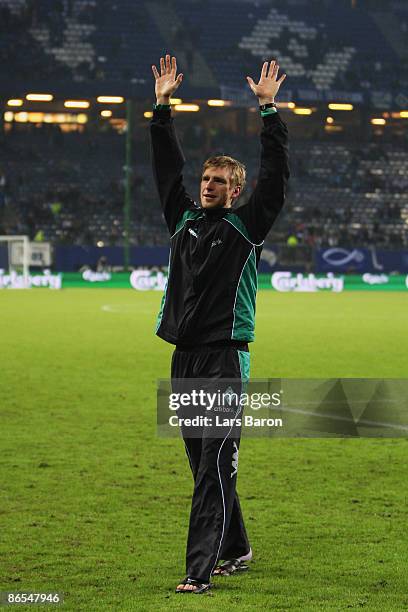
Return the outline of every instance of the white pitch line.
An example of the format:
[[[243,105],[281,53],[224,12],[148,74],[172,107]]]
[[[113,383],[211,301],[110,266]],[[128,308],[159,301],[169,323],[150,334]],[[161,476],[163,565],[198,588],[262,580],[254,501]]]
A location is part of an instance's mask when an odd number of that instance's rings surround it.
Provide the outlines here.
[[[347,417],[344,417],[340,415],[333,415],[316,412],[306,411],[304,410],[286,407],[276,408],[276,412],[286,412],[304,415],[304,416],[317,417],[329,420],[341,421],[355,424],[357,426],[367,425],[371,426],[375,426],[385,428],[389,428],[408,432],[408,426],[400,425],[395,423],[377,422],[378,421],[364,420],[366,419],[356,421]]]
[[[105,304],[101,306],[101,311],[116,314],[130,314],[147,315],[151,315],[153,311],[146,309],[141,309],[139,305],[135,303],[136,304]]]

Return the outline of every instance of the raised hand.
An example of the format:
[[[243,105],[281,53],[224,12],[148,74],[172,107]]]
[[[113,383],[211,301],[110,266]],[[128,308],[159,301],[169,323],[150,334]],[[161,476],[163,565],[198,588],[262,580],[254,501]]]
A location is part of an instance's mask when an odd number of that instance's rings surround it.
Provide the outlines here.
[[[268,72],[268,62],[264,62],[258,84],[255,83],[251,77],[247,76],[247,81],[253,92],[259,99],[259,104],[266,104],[274,101],[274,99],[279,90],[280,86],[287,76],[283,74],[278,81],[277,76],[279,68],[277,62],[273,60],[270,63]]]
[[[152,65],[152,69],[155,79],[155,86],[156,100],[157,104],[169,104],[170,98],[178,88],[181,83],[184,75],[181,72],[176,78],[177,65],[175,56],[170,59],[170,55],[166,55],[165,58],[160,58],[160,75],[155,65]]]

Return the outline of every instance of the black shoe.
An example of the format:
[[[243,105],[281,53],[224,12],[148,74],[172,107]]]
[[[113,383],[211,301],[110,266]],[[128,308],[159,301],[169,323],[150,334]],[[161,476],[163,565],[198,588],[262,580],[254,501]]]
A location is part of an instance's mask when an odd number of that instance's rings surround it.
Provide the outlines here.
[[[228,560],[221,564],[216,566],[211,575],[229,576],[236,572],[241,572],[246,571],[250,568],[246,563],[237,559],[231,559],[233,560]]]
[[[212,583],[203,583],[197,580],[187,577],[178,584],[191,585],[197,588],[193,589],[182,589],[176,588],[175,593],[201,594],[207,592],[212,587]]]

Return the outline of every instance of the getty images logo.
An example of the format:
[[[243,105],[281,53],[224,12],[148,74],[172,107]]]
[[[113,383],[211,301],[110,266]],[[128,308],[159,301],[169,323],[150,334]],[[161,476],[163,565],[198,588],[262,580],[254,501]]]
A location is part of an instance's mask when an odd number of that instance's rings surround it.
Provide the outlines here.
[[[235,394],[231,386],[229,386],[223,394],[223,402],[224,406],[226,404],[230,406],[233,404],[234,399],[238,398],[236,392]]]

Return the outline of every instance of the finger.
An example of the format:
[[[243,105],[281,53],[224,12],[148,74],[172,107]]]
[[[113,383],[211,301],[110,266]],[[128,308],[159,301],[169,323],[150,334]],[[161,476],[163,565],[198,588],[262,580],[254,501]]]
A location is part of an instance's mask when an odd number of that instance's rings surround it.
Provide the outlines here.
[[[180,84],[182,81],[183,77],[183,73],[180,73],[177,78],[176,80],[177,84]]]
[[[264,62],[262,68],[261,74],[261,78],[265,78],[267,74],[268,64],[268,62]]]
[[[277,62],[274,65],[273,69],[270,74],[271,78],[275,80],[279,70],[279,66]]]
[[[175,57],[172,57],[172,67],[171,69],[174,74],[176,73],[177,69],[177,62]]]
[[[254,81],[253,80],[250,76],[247,76],[246,78],[249,85],[254,92],[254,87],[256,86]]]
[[[165,73],[165,65],[164,58],[162,57],[160,59],[160,63],[161,75],[162,77]]]
[[[170,55],[166,54],[166,72],[169,73],[171,72],[170,57]]]
[[[287,75],[285,74],[283,74],[277,82],[280,85],[285,79]]]
[[[272,78],[276,63],[273,59],[270,63],[269,68],[268,77],[271,78]]]
[[[159,74],[155,65],[152,65],[152,69],[155,79],[158,79],[160,75]]]

